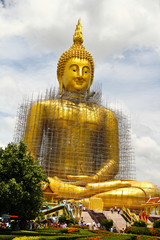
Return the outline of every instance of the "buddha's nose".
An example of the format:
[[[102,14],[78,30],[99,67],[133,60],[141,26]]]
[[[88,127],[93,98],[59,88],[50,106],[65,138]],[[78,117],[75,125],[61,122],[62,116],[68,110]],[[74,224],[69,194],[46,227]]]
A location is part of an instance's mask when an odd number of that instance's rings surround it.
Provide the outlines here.
[[[82,69],[80,67],[79,72],[79,77],[82,78]]]

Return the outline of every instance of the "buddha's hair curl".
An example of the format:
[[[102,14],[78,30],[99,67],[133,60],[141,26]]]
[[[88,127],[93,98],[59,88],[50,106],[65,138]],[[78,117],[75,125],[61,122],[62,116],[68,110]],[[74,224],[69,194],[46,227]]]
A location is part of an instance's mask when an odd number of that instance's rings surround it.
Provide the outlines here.
[[[94,62],[92,56],[85,48],[82,44],[76,44],[74,43],[70,48],[70,49],[64,52],[59,59],[57,66],[57,77],[60,84],[60,77],[62,77],[64,72],[65,66],[68,60],[72,58],[75,58],[86,59],[90,62],[91,66],[91,81],[90,86],[92,85],[94,76]]]

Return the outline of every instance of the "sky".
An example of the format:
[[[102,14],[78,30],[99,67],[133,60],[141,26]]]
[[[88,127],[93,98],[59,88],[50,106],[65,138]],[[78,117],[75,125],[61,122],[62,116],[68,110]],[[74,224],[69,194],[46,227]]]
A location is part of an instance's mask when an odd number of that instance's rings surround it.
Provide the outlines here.
[[[72,45],[73,41],[73,36],[78,19],[81,18],[81,21],[85,48],[92,54],[95,64],[95,71],[94,82],[102,86],[103,98],[107,101],[118,104],[131,117],[132,142],[135,153],[136,171],[136,179],[142,181],[149,181],[160,187],[160,73],[160,32],[159,28],[160,18],[160,0],[44,0],[0,0],[0,116],[0,146],[5,147],[8,143],[13,141],[18,105],[22,103],[24,97],[35,95],[39,93],[44,93],[45,89],[54,86],[58,89],[58,83],[56,74],[57,64],[60,55]]]

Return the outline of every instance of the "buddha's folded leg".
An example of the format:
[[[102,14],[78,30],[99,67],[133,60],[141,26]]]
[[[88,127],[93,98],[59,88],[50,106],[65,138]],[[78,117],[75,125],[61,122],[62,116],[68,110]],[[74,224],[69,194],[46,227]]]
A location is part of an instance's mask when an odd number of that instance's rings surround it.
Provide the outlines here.
[[[49,177],[48,179],[49,179],[50,184],[49,184],[53,192],[60,198],[73,199],[77,199],[88,198],[92,196],[101,192],[105,192],[114,188],[122,186],[120,183],[122,181],[116,180],[110,181],[105,183],[91,184],[87,184],[86,187],[77,186],[72,183],[64,182],[57,178],[58,177],[52,178]],[[128,186],[128,184],[126,185],[125,183],[125,186]],[[123,185],[124,186],[124,183]]]
[[[73,184],[63,182],[57,178],[49,178],[50,184],[50,186],[54,193],[58,195],[57,196],[64,198],[71,198],[78,199],[90,197],[96,194],[104,192],[122,187],[126,187],[130,186],[130,183],[126,182],[128,181],[115,180],[102,183],[102,182],[99,183],[87,184],[86,187],[76,186]]]
[[[159,197],[160,195],[160,190],[157,188],[158,187],[150,182],[143,181],[139,181],[129,180],[128,182],[130,183],[132,187],[138,187],[142,189],[143,189],[143,190],[145,193],[147,197]]]
[[[57,178],[49,178],[50,186],[53,192],[60,198],[73,199],[77,199],[88,196],[90,197],[90,195],[88,195],[88,192],[86,188],[84,187],[76,186],[69,183],[62,182],[62,181]]]
[[[95,198],[101,198],[103,201],[103,207],[106,208],[110,208],[114,206],[117,206],[122,208],[123,206],[127,208],[134,209],[139,209],[141,208],[141,204],[146,202],[148,198],[143,190],[139,188],[135,187],[130,187],[128,188],[121,188],[94,195]]]
[[[142,182],[127,180],[115,180],[104,182],[94,183],[88,184],[84,187],[78,186],[74,186],[76,185],[64,182],[63,182],[57,178],[49,178],[51,188],[56,195],[61,198],[72,199],[78,200],[78,199],[94,197],[103,199],[102,200],[105,208],[111,207],[114,205],[123,206],[131,208],[140,208],[140,205],[145,202],[150,196],[154,197],[156,196],[160,196],[160,192],[156,186],[151,183],[147,182]]]
[[[117,206],[122,207],[124,206],[131,209],[141,209],[141,204],[145,203],[148,199],[150,197],[158,197],[160,196],[160,192],[158,188],[153,184],[149,182],[135,181],[130,181],[126,181],[126,182],[130,183],[130,187],[124,187],[101,193],[94,195],[95,198],[100,198],[103,200],[103,204],[104,208],[109,208],[116,205]]]
[[[130,181],[124,180],[110,180],[105,182],[91,183],[87,184],[86,187],[90,193],[99,193],[106,192],[112,190],[121,188],[126,187],[130,187],[131,185]]]

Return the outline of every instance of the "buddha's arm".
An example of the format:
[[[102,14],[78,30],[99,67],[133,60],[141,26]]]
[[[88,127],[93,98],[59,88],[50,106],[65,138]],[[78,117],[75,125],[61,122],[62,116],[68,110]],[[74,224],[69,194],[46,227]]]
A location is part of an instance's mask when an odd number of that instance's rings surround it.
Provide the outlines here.
[[[107,158],[102,168],[98,171],[94,177],[95,178],[99,177],[98,178],[98,180],[101,182],[107,180],[113,179],[116,174],[118,173],[119,167],[119,147],[118,128],[118,122],[116,117],[112,111],[108,110],[107,111],[105,125],[105,129],[103,133],[103,139],[105,139],[106,153]]]
[[[40,102],[35,102],[37,103],[33,104],[29,111],[27,116],[27,120],[25,132],[24,140],[27,145],[27,146],[31,152],[32,156],[36,159],[37,159],[39,154],[42,137],[44,122],[44,105]]]
[[[73,175],[67,176],[69,180],[70,179],[77,181],[77,185],[89,182],[100,182],[105,181],[111,179],[113,179],[116,174],[117,174],[119,166],[119,161],[118,132],[118,123],[116,118],[113,112],[109,110],[106,110],[105,126],[103,130],[103,140],[104,148],[106,159],[102,167],[92,176],[80,175],[82,176],[71,176]]]

